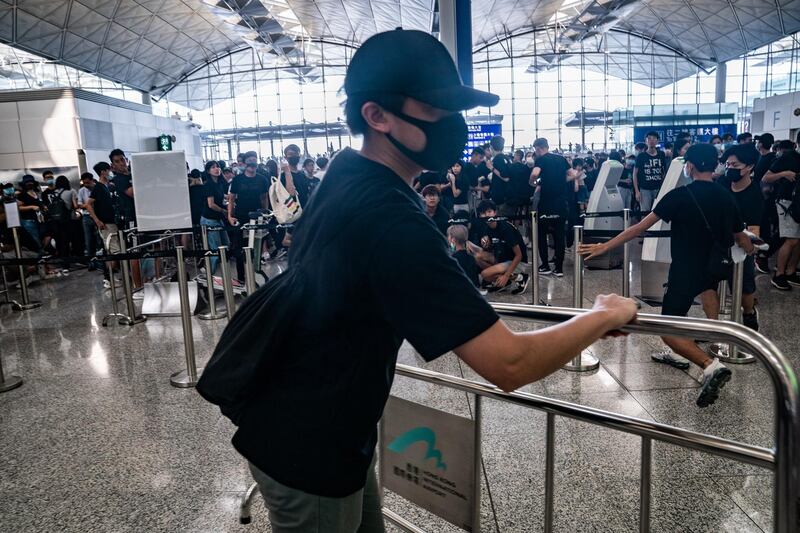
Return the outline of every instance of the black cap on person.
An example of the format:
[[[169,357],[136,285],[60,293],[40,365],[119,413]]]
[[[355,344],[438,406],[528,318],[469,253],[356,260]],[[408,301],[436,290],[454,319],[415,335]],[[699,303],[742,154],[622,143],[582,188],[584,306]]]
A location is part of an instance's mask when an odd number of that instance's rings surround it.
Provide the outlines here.
[[[463,84],[452,58],[444,45],[431,35],[422,31],[398,29],[377,34],[366,40],[354,55],[348,67],[344,85],[345,91],[349,97],[359,93],[393,93],[416,99],[433,107],[450,111],[459,111],[481,106],[492,106],[497,104],[499,96],[472,88]]]

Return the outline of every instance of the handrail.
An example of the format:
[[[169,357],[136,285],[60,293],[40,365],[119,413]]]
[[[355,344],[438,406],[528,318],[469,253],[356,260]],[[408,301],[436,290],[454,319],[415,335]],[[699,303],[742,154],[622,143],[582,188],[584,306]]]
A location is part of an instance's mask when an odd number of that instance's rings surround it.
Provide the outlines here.
[[[555,415],[565,416],[642,437],[642,504],[640,510],[640,530],[647,531],[649,523],[650,443],[653,439],[755,465],[775,472],[774,495],[774,532],[785,533],[796,531],[797,523],[798,472],[797,451],[799,440],[798,382],[792,367],[777,347],[766,337],[737,323],[702,319],[645,314],[638,314],[634,322],[620,329],[627,333],[686,337],[734,344],[751,353],[764,364],[775,388],[776,405],[775,424],[775,446],[771,449],[686,430],[663,424],[523,392],[507,393],[492,385],[401,364],[396,365],[396,374],[458,390],[547,412],[550,426]],[[590,310],[516,304],[492,303],[493,307],[501,316],[529,321],[557,323],[566,321]],[[552,528],[552,486],[545,500],[545,530]]]
[[[798,404],[800,393],[797,378],[789,362],[772,341],[763,335],[737,323],[696,318],[646,314],[638,314],[635,322],[621,328],[622,332],[631,333],[683,337],[721,342],[733,344],[754,355],[764,366],[772,381],[775,391],[775,473],[774,508],[775,532],[788,533],[795,531],[797,526],[798,468],[798,447],[800,443],[800,408]],[[552,323],[564,322],[589,310],[515,304],[493,303],[493,308],[501,315],[509,318]]]
[[[664,424],[606,411],[582,405],[519,391],[507,393],[492,385],[402,364],[396,364],[396,375],[408,377],[496,400],[502,401],[559,415],[633,434],[647,436],[673,444],[745,462],[763,468],[775,470],[775,455],[772,450],[700,433],[681,429]]]

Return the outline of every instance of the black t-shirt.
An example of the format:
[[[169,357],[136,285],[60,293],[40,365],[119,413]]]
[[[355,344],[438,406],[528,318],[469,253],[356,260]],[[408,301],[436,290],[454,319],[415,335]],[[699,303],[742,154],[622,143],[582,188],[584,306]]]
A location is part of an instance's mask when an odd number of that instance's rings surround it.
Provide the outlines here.
[[[713,241],[729,248],[734,243],[733,234],[744,230],[744,224],[735,201],[731,193],[715,182],[694,181],[685,187],[679,187],[666,194],[654,208],[654,213],[661,219],[672,224],[670,228],[671,263],[669,273],[669,281],[670,285],[693,286],[706,282],[704,275]],[[703,218],[703,214],[711,229],[709,233]],[[695,203],[689,194],[690,190],[700,208]]]
[[[316,495],[342,498],[363,488],[377,441],[377,426],[393,382],[397,353],[404,339],[428,362],[483,333],[499,319],[450,255],[446,241],[426,213],[418,194],[390,169],[346,148],[332,161],[324,179],[295,228],[288,269],[302,269],[306,304],[296,319],[284,326],[284,343],[259,390],[245,410],[232,444],[254,465],[281,484]]]
[[[471,180],[470,174],[465,173],[466,165],[459,174],[455,178],[455,186],[460,192],[459,196],[453,196],[453,205],[468,205],[470,192]],[[451,195],[453,194],[450,188]]]
[[[538,210],[540,214],[567,216],[567,172],[570,167],[566,159],[558,154],[548,153],[536,158],[535,167],[541,169],[538,180],[541,189]]]
[[[465,162],[462,167],[461,176],[464,176],[468,181],[470,187],[478,187],[478,182],[479,176],[477,167],[469,162]]]
[[[125,222],[136,221],[135,203],[133,198],[127,194],[127,191],[132,188],[132,176],[129,174],[115,174],[111,179],[118,197],[117,203],[119,211],[119,215]]]
[[[640,153],[636,158],[635,168],[637,169],[637,176],[638,188],[641,190],[659,190],[666,175],[667,167],[667,159],[664,151],[658,150],[656,154],[652,156],[646,151]]]
[[[302,208],[304,209],[309,200],[309,198],[311,191],[311,185],[310,181],[303,171],[298,172],[292,171],[292,176],[294,185],[297,192],[297,198],[299,201]],[[286,180],[284,174],[281,172],[281,183],[286,187]],[[269,185],[271,182],[267,177],[263,176],[264,181]]]
[[[761,155],[753,170],[753,179],[758,183],[760,183],[766,173],[770,168],[772,164],[775,160],[777,154],[771,151],[766,154]]]
[[[784,152],[774,160],[769,170],[774,173],[788,171],[792,171],[797,174],[800,173],[800,153],[792,150]],[[795,184],[786,178],[782,178],[773,183],[774,189],[778,199],[791,199]]]
[[[262,176],[257,175],[251,178],[242,174],[234,177],[231,186],[231,193],[236,195],[234,210],[234,217],[241,223],[249,222],[249,213],[262,208],[261,196],[267,193],[269,189],[268,181]],[[296,184],[299,192],[299,186]]]
[[[503,178],[509,178],[509,169],[510,165],[507,157],[503,154],[497,154],[492,160],[492,164],[495,171],[491,172],[490,194],[493,201],[498,205],[506,203],[508,199],[508,183]]]
[[[480,281],[480,270],[474,257],[465,250],[460,250],[453,253],[453,257],[457,262],[468,278],[474,285],[475,287],[479,287]]]
[[[24,191],[16,197],[23,206],[38,206],[42,210],[45,204],[38,197],[29,195],[27,191]],[[37,220],[37,212],[34,210],[27,210],[20,210],[19,213],[20,219],[29,220]]]
[[[96,217],[104,224],[115,224],[115,213],[114,204],[110,193],[108,187],[102,183],[96,182],[89,196],[93,201],[92,206],[95,212]]]
[[[189,184],[189,189],[190,209],[192,224],[195,225],[199,224],[200,218],[204,211],[204,206],[207,206],[207,203],[205,191],[205,184],[193,185]]]
[[[227,189],[227,182],[220,176],[216,182],[210,177],[203,186],[203,205],[202,216],[207,219],[212,220],[222,220],[224,216],[223,213],[213,210],[208,206],[208,198],[213,198],[213,201],[218,207],[223,208],[224,196]]]
[[[507,203],[516,206],[523,205],[529,203],[534,191],[533,187],[530,184],[530,179],[531,169],[525,164],[521,162],[513,162],[510,166],[508,171],[510,180],[507,185]]]
[[[442,235],[446,235],[449,224],[449,215],[446,209],[440,204],[439,204],[434,214],[431,218],[434,222]]]
[[[599,175],[599,169],[595,168],[587,172],[584,181],[585,186],[586,186],[589,192],[593,190]]]
[[[750,185],[743,190],[738,192],[731,190],[739,210],[742,220],[746,226],[759,226],[761,222],[763,207],[763,197],[761,192],[759,183],[752,181]]]
[[[618,187],[622,188],[631,189],[632,187],[632,182],[628,181],[632,179],[632,170],[628,168],[623,168],[622,174],[618,183]]]
[[[492,241],[495,258],[498,263],[514,260],[514,246],[519,246],[522,254],[522,262],[527,262],[527,250],[523,240],[519,232],[513,225],[506,221],[499,221],[494,229],[487,225],[487,234]]]

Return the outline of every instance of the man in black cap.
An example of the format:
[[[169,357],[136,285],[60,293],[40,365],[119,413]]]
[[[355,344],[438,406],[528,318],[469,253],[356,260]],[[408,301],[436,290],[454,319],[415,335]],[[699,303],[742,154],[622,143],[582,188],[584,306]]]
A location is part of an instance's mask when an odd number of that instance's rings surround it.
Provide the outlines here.
[[[268,508],[273,532],[367,533],[384,531],[373,462],[377,428],[393,379],[398,348],[406,338],[428,362],[452,349],[483,377],[509,391],[554,372],[586,346],[635,317],[635,303],[617,296],[599,296],[594,310],[561,325],[524,334],[510,332],[448,252],[446,241],[426,212],[410,184],[423,169],[446,169],[458,159],[467,141],[467,128],[460,110],[496,104],[498,97],[462,85],[453,61],[444,46],[425,32],[397,30],[372,36],[354,54],[345,79],[347,121],[352,133],[365,136],[361,153],[347,148],[335,156],[295,229],[287,274],[302,280],[304,304],[293,322],[282,325],[284,341],[265,381],[243,410],[233,444],[248,459]]]
[[[716,242],[729,249],[734,242],[749,254],[754,252],[754,245],[744,232],[745,227],[733,196],[711,178],[718,163],[717,149],[711,144],[697,144],[690,147],[685,154],[684,175],[693,181],[687,186],[674,189],[664,196],[644,219],[607,242],[579,246],[579,252],[589,258],[595,257],[638,237],[661,219],[671,223],[671,260],[666,291],[662,308],[662,315],[686,316],[695,298],[700,294],[707,314],[716,314],[719,308],[719,300],[716,290],[720,279],[714,279],[707,271],[711,249]],[[688,360],[703,368],[703,384],[697,402],[698,407],[706,407],[716,401],[720,390],[731,377],[731,372],[717,359],[712,359],[693,340],[675,337],[661,337],[674,352],[653,353],[650,357],[655,361],[682,369],[690,367]]]

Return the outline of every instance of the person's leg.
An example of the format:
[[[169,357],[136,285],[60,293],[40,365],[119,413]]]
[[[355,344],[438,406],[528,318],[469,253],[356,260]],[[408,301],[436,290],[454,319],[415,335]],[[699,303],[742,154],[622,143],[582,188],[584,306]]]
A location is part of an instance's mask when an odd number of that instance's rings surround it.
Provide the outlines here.
[[[364,488],[344,498],[334,498],[318,496],[282,485],[250,463],[250,470],[258,486],[268,511],[272,533],[320,533],[325,532],[348,533],[356,533],[361,526],[364,501]]]
[[[244,278],[244,258],[242,249],[243,245],[243,237],[241,231],[235,231],[231,236],[231,248],[232,248],[231,252],[235,259],[236,264],[237,280],[241,282]]]
[[[538,252],[540,256],[540,265],[546,268],[549,264],[547,237],[548,231],[551,225],[551,220],[540,216],[538,221],[537,228]]]
[[[553,236],[555,251],[554,270],[558,272],[563,272],[563,265],[565,250],[565,231],[564,218],[559,217],[554,220],[553,229]],[[541,239],[540,241],[540,247],[541,245]]]
[[[493,282],[501,275],[505,272],[508,266],[507,263],[498,263],[482,270],[480,275],[485,281],[489,282]]]
[[[368,471],[367,480],[363,492],[362,514],[360,526],[356,533],[385,533],[385,528],[382,509],[381,489],[377,482],[375,469],[376,461],[374,457]]]
[[[715,290],[705,290],[700,296],[702,307],[707,318],[713,320],[718,320],[719,316],[720,302],[719,293]]]
[[[797,271],[798,263],[800,260],[800,240],[796,239],[795,240],[796,243],[790,254],[785,268],[785,272],[787,276],[791,276]]]
[[[787,238],[778,251],[777,258],[776,276],[781,276],[786,275],[790,259],[799,241],[794,238]]]

